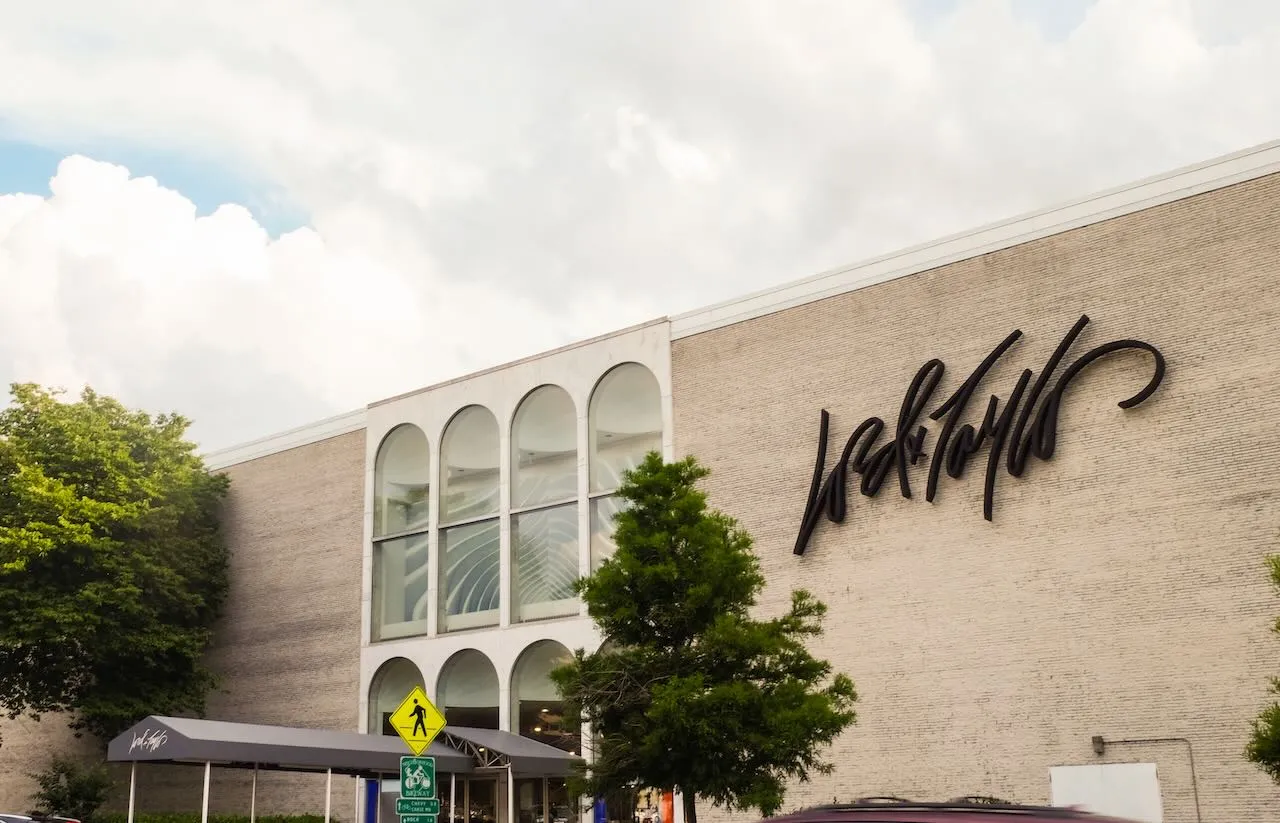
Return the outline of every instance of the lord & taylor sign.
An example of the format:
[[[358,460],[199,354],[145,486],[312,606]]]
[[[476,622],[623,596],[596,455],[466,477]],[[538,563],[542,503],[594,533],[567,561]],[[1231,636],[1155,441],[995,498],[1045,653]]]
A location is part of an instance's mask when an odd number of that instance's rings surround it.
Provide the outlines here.
[[[990,441],[985,476],[983,511],[985,519],[991,521],[996,474],[1004,454],[1007,473],[1020,478],[1031,456],[1048,461],[1055,451],[1062,398],[1073,379],[1094,362],[1117,351],[1136,350],[1151,354],[1155,371],[1143,390],[1117,404],[1123,409],[1133,408],[1152,396],[1164,378],[1165,357],[1150,343],[1129,339],[1114,340],[1091,349],[1067,366],[1049,389],[1049,379],[1090,319],[1082,315],[1058,346],[1032,385],[1033,371],[1023,370],[1006,402],[992,394],[980,425],[959,422],[983,377],[1021,336],[1021,330],[1012,331],[983,361],[947,400],[928,415],[931,420],[944,420],[933,445],[925,491],[925,501],[933,501],[943,468],[952,479],[961,477],[971,457]],[[867,418],[851,433],[837,462],[825,477],[830,414],[823,408],[815,468],[794,553],[802,555],[822,515],[839,524],[847,516],[849,472],[861,475],[859,491],[870,498],[876,495],[891,471],[895,471],[902,497],[913,497],[907,469],[923,457],[929,430],[919,423],[946,368],[939,358],[925,362],[910,383],[899,411],[893,439],[876,448],[876,442],[887,426],[880,417]]]

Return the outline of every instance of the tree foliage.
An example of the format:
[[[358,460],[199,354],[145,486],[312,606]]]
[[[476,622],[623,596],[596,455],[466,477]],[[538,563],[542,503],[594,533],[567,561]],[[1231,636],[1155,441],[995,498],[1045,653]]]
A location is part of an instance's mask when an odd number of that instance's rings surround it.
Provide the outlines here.
[[[150,416],[86,388],[76,402],[62,402],[58,393],[29,384],[14,384],[11,404],[0,413],[0,672],[0,705],[12,716],[68,712],[74,728],[107,740],[148,713],[202,712],[214,679],[201,661],[227,590],[227,554],[216,515],[229,483],[224,475],[210,475],[185,435],[189,422],[179,415]]]
[[[109,799],[114,784],[105,763],[83,764],[66,757],[54,757],[45,771],[28,775],[36,782],[38,788],[31,799],[42,814],[67,817],[87,823],[94,823],[98,809]]]
[[[758,809],[767,816],[781,807],[787,781],[832,770],[818,752],[855,721],[856,692],[852,681],[809,653],[805,642],[819,634],[826,607],[805,591],[793,591],[789,609],[780,617],[761,621],[750,616],[764,582],[750,536],[731,518],[707,507],[705,495],[695,484],[710,472],[692,457],[668,464],[655,452],[626,476],[618,494],[627,504],[615,519],[615,554],[576,586],[607,643],[591,654],[580,650],[552,675],[567,704],[566,719],[576,726],[589,722],[594,742],[594,762],[574,782],[573,791],[593,796],[615,796],[638,787],[682,791],[688,823],[696,823],[695,797],[732,809]]]
[[[1245,757],[1271,776],[1275,782],[1280,783],[1280,701],[1272,701],[1253,722],[1252,733],[1245,752]],[[1280,592],[1280,555],[1268,557],[1271,582]],[[1272,694],[1280,698],[1280,677],[1272,679],[1270,689]],[[1277,619],[1272,628],[1273,632],[1280,634],[1280,619]]]

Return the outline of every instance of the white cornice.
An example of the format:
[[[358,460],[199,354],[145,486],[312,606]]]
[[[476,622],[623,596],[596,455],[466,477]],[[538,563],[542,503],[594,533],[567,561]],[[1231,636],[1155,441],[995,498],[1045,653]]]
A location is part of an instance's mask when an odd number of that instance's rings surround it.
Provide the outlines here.
[[[356,410],[252,441],[204,454],[205,467],[211,470],[225,469],[230,466],[363,429],[365,425],[366,409]]]
[[[954,235],[855,264],[674,316],[671,320],[671,338],[675,340],[880,283],[1146,209],[1280,171],[1280,141],[1275,141],[1121,186],[1059,205]]]

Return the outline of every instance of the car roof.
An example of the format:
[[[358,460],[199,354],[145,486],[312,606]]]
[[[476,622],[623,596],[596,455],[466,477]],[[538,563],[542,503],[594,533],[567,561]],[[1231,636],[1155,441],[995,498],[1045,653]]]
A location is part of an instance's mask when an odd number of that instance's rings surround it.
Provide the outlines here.
[[[962,798],[941,802],[917,801],[894,797],[870,797],[851,802],[817,806],[769,819],[767,823],[844,823],[848,821],[876,820],[891,823],[898,821],[928,821],[954,819],[956,823],[1016,823],[1020,820],[1031,821],[1060,821],[1064,823],[1136,823],[1132,821],[1095,814],[1073,807],[1033,806],[998,802],[982,798]]]

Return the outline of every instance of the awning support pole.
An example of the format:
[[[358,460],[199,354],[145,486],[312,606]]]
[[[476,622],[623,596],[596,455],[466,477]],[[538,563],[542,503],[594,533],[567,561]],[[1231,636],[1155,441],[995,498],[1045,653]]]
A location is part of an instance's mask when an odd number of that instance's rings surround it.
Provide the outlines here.
[[[255,823],[256,817],[256,789],[258,777],[258,765],[255,763],[252,776],[251,789],[250,823]]]
[[[326,770],[326,786],[325,809],[324,819],[326,823],[330,823],[331,813],[332,785],[332,767]]]
[[[507,817],[507,823],[516,823],[516,794],[512,766],[509,760],[507,768],[507,808],[508,812]]]
[[[453,821],[459,819],[455,804],[456,790],[456,773],[450,772],[450,791],[449,798],[450,810],[449,815],[450,819],[445,823],[453,823]]]
[[[204,773],[202,807],[201,819],[202,823],[208,823],[211,767],[211,763],[206,760]]]
[[[137,761],[131,762],[128,808],[127,823],[134,823],[135,807],[136,777]]]

